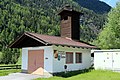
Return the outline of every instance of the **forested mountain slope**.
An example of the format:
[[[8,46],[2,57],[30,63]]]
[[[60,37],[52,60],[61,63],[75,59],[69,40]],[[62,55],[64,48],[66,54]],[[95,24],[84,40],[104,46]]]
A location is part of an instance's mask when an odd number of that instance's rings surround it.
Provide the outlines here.
[[[107,4],[98,0],[73,0],[83,7],[94,11],[95,12],[100,14],[107,13],[110,11],[111,7],[112,6],[107,5]]]

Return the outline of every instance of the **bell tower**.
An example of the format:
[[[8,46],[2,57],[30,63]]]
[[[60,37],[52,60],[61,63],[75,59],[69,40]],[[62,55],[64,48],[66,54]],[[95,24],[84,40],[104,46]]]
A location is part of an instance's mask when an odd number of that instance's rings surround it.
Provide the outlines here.
[[[78,12],[74,10],[69,6],[65,6],[59,13],[58,15],[62,16],[61,17],[61,21],[60,25],[61,25],[60,29],[61,37],[67,38],[66,37],[73,39],[71,40],[80,40],[80,22],[79,24],[80,20],[79,22],[80,18],[80,15],[83,15],[83,13]]]

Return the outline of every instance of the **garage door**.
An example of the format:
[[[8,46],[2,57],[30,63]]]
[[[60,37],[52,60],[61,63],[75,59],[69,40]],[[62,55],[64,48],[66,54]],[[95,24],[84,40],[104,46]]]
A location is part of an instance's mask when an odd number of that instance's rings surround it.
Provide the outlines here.
[[[35,74],[43,75],[44,69],[44,50],[29,50],[28,53],[28,73]]]

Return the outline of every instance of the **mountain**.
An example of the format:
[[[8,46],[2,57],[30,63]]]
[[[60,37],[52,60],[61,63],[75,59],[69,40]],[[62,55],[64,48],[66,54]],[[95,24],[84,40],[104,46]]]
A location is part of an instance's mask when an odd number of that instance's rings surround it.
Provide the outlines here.
[[[94,11],[94,12],[102,14],[104,13],[108,13],[110,11],[111,7],[112,6],[110,6],[104,2],[97,0],[73,0],[83,7]]]
[[[19,56],[19,50],[7,48],[8,44],[9,44],[17,38],[24,32],[26,31],[38,33],[43,34],[53,35],[58,36],[60,35],[60,16],[57,15],[59,11],[64,5],[68,4],[74,8],[74,9],[83,13],[85,14],[81,17],[81,21],[80,30],[81,28],[80,36],[80,40],[86,41],[87,42],[91,42],[95,39],[102,28],[106,20],[106,14],[98,14],[93,11],[86,8],[82,7],[76,2],[72,0],[3,0],[1,1],[0,2],[0,51],[2,51],[4,53],[0,59],[0,63],[4,63],[8,64],[9,62],[12,63],[16,63],[18,59],[17,59]],[[6,58],[7,56],[7,60]]]
[[[83,7],[75,1],[71,0],[14,0],[14,3],[21,4],[19,5],[31,8],[34,8],[38,10],[41,10],[42,8],[42,12],[40,13],[44,13],[43,15],[48,17],[53,20],[52,25],[53,23],[54,22],[54,25],[52,26],[56,26],[57,25],[58,27],[55,32],[53,31],[55,33],[50,33],[47,31],[41,30],[43,31],[42,34],[43,34],[47,33],[45,34],[55,35],[59,35],[60,33],[59,31],[60,19],[58,15],[56,15],[62,7],[66,5],[67,4],[68,4],[78,11],[83,12],[84,14],[83,18],[82,19],[83,21],[81,27],[81,31],[80,36],[81,34],[81,40],[83,40],[87,42],[90,42],[94,40],[97,36],[97,35],[102,28],[102,26],[103,26],[106,19],[106,14],[109,10],[106,9],[105,10],[104,9],[106,7],[102,7],[101,9],[104,10],[104,11],[104,14],[103,12],[99,12],[97,13],[92,10],[88,9]],[[91,0],[91,1],[92,1],[96,2],[94,1],[98,2],[93,5],[99,5],[101,2],[97,0]],[[104,6],[106,5],[109,6],[107,5],[108,4],[102,3],[105,4]],[[102,13],[102,14],[98,14],[98,13]],[[92,8],[93,3],[91,6]],[[90,0],[89,3],[91,3]],[[44,30],[49,30],[47,29],[46,29]],[[84,0],[82,1],[85,2]],[[43,24],[42,26],[44,26]],[[53,28],[52,30],[54,30]],[[93,7],[94,9],[94,6]]]

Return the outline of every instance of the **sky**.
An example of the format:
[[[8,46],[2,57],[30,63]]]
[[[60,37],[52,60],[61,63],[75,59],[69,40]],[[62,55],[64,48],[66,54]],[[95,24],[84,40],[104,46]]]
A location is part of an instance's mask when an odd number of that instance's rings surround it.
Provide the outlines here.
[[[105,2],[111,6],[114,7],[116,6],[116,2],[118,2],[119,1],[120,3],[120,0],[99,0]]]

